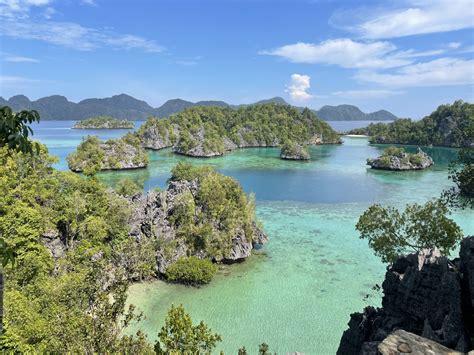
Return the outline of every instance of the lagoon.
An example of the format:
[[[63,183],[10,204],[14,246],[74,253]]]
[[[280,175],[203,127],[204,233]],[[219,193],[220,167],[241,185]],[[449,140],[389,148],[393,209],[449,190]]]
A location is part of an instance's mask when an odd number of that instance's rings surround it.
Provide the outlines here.
[[[154,341],[170,304],[183,304],[195,321],[203,320],[214,330],[222,335],[223,341],[217,348],[231,354],[244,344],[250,353],[255,353],[260,343],[267,342],[273,352],[282,353],[297,351],[309,354],[334,354],[351,312],[359,311],[368,304],[363,298],[374,284],[382,282],[386,267],[375,257],[365,241],[360,240],[354,226],[360,214],[373,203],[402,207],[407,203],[421,203],[439,196],[442,190],[450,185],[447,170],[448,164],[456,155],[456,150],[444,148],[425,148],[433,158],[436,165],[424,171],[393,172],[371,170],[365,163],[366,159],[378,156],[385,147],[369,145],[367,138],[346,138],[343,145],[310,147],[311,158],[309,162],[279,160],[279,149],[271,148],[252,148],[237,150],[220,158],[196,159],[175,155],[170,150],[150,151],[150,166],[146,169],[116,172],[105,172],[98,175],[111,186],[120,178],[126,176],[144,184],[146,190],[159,186],[164,189],[172,167],[179,161],[186,160],[196,164],[208,164],[225,174],[235,177],[247,192],[256,194],[257,214],[270,238],[269,243],[244,263],[222,267],[217,277],[209,285],[199,289],[167,284],[160,281],[137,284],[131,287],[129,301],[143,311],[145,319],[127,331],[134,332],[141,329]],[[65,158],[79,143],[84,134],[97,134],[102,138],[112,138],[125,134],[127,130],[72,130],[73,121],[45,121],[34,127],[35,138],[46,144],[52,154],[60,157],[58,168],[67,169]],[[471,211],[458,211],[452,215],[467,234],[474,234],[474,219]],[[379,296],[375,296],[368,302],[375,305],[380,302]]]

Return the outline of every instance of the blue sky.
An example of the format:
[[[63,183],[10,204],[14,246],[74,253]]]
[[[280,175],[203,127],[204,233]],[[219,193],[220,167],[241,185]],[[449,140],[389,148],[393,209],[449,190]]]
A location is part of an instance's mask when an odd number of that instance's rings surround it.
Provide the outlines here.
[[[459,99],[474,101],[474,2],[470,0],[407,0],[390,1],[294,0],[232,0],[155,0],[0,0],[0,80],[0,95],[6,98],[21,93],[33,99],[48,95],[61,94],[76,102],[89,97],[104,97],[125,92],[157,107],[168,99],[178,97],[189,100],[218,99],[233,103],[246,103],[279,95],[292,104],[317,108],[325,104],[354,103],[366,111],[385,108],[400,116],[418,118],[431,112],[437,105]]]

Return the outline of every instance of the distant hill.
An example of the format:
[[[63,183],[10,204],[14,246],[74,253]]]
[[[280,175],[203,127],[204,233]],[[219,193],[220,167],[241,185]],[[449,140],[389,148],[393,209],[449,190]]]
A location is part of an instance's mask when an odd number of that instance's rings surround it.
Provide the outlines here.
[[[360,110],[357,106],[350,105],[344,104],[346,105],[331,106],[327,105],[322,107],[315,113],[322,119],[328,121],[360,121],[364,120],[379,121],[384,121],[395,120],[398,118],[391,113],[385,110],[380,110],[375,112],[369,113],[365,113]]]
[[[165,117],[182,111],[189,107],[198,106],[239,107],[248,105],[232,105],[222,101],[206,101],[192,102],[177,98],[167,101],[158,108],[154,108],[144,101],[125,94],[121,94],[106,98],[94,98],[86,99],[76,103],[69,101],[65,96],[55,95],[41,98],[34,101],[23,95],[16,95],[7,100],[0,96],[0,106],[8,105],[15,111],[36,109],[40,114],[43,120],[81,120],[92,117],[107,115],[118,119],[143,120],[151,116],[158,117]],[[319,111],[313,110],[321,119],[328,121],[345,121],[368,120],[377,121],[394,120],[398,117],[385,110],[368,113],[364,113],[358,107],[350,105],[340,105],[338,106],[323,106]],[[269,99],[259,101],[252,104],[261,104],[272,103],[284,105],[289,105],[282,97],[274,97]]]

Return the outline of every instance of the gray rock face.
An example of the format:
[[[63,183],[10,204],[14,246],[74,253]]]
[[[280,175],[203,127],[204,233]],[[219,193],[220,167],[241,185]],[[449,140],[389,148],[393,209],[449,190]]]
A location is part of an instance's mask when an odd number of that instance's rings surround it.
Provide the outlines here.
[[[144,148],[157,150],[172,147],[179,138],[179,125],[172,124],[171,129],[165,129],[160,132],[156,127],[152,126],[145,129],[141,135],[141,143]]]
[[[413,170],[420,170],[425,169],[433,165],[433,161],[431,157],[424,152],[419,148],[418,149],[416,154],[411,154],[404,152],[397,155],[387,156],[381,156],[375,159],[368,159],[366,164],[375,169],[388,170],[400,171]]]
[[[396,330],[386,338],[377,346],[378,354],[385,355],[389,355],[411,353],[416,354],[451,355],[462,355],[463,353],[456,351],[454,351],[435,342],[426,338],[401,330]]]
[[[361,354],[368,343],[381,342],[394,330],[401,329],[427,338],[447,347],[460,351],[470,351],[473,347],[469,336],[473,334],[472,322],[466,322],[466,318],[472,320],[472,298],[466,297],[472,289],[473,285],[471,276],[474,271],[474,255],[473,251],[474,237],[464,239],[460,259],[453,263],[436,251],[426,251],[400,258],[388,269],[382,286],[384,294],[382,301],[382,308],[366,307],[362,313],[355,313],[350,316],[349,329],[345,331],[341,339],[338,354]]]
[[[156,254],[157,268],[160,273],[165,273],[168,266],[181,257],[193,255],[203,258],[208,258],[220,262],[232,263],[249,257],[254,246],[266,243],[268,238],[263,231],[254,225],[252,236],[245,235],[242,225],[237,227],[229,248],[223,257],[208,254],[203,250],[191,250],[187,241],[178,235],[178,227],[171,222],[171,217],[182,196],[189,193],[194,197],[198,194],[199,185],[196,179],[192,181],[171,181],[167,190],[159,193],[153,192],[143,195],[138,195],[132,198],[133,214],[130,222],[131,226],[131,235],[136,238],[156,238],[158,245]],[[222,228],[216,220],[213,227],[218,231]],[[200,205],[195,207],[199,209]]]
[[[284,147],[282,149],[280,154],[280,158],[286,160],[308,160],[310,159],[310,155],[308,151],[304,146],[297,144],[296,144],[291,148],[293,149],[288,149]]]

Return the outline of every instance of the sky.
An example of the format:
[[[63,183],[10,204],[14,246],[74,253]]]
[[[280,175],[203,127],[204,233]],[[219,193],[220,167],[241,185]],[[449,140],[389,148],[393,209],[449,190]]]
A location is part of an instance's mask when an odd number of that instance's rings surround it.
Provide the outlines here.
[[[438,105],[459,99],[474,102],[474,0],[399,0],[395,1],[353,0],[128,0],[0,0],[0,96],[7,98],[21,93],[33,99],[56,94],[62,95],[75,102],[92,97],[105,97],[125,93],[146,101],[155,108],[167,100],[177,97],[192,101],[205,100],[222,100],[234,104],[249,103],[279,95],[292,104],[319,109],[322,105],[353,104],[368,112],[384,108],[401,117],[419,118],[432,112]]]

